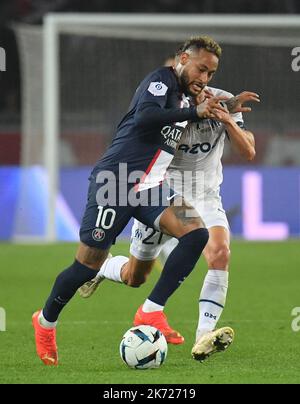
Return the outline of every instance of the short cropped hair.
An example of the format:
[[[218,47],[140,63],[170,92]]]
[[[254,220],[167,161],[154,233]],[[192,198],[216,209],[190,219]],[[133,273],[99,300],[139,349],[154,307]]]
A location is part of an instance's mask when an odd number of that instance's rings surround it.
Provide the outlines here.
[[[176,57],[180,55],[184,52],[191,51],[196,51],[201,49],[205,49],[205,50],[214,54],[219,58],[220,58],[222,53],[222,49],[218,43],[212,38],[208,36],[194,36],[196,37],[192,37],[183,44],[180,47],[176,53]]]

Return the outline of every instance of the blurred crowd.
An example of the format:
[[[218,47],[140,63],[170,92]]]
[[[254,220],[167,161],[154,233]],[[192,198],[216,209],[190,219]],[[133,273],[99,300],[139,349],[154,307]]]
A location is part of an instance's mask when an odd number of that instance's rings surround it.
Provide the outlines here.
[[[31,24],[41,24],[44,15],[49,12],[110,12],[169,13],[251,13],[280,14],[295,14],[300,13],[300,0],[184,0],[99,0],[0,0],[0,46],[6,50],[6,72],[0,72],[0,135],[6,133],[20,133],[21,85],[18,50],[12,24],[16,22]]]
[[[137,0],[64,0],[1,0],[0,5],[0,46],[6,50],[7,56],[7,70],[5,74],[0,74],[0,87],[2,96],[0,98],[0,113],[6,112],[5,117],[13,115],[15,120],[20,107],[20,83],[18,53],[14,35],[11,29],[11,23],[16,22],[35,24],[41,23],[45,13],[50,12],[134,12],[204,13],[300,13],[300,4],[299,0],[265,0],[261,1],[245,0],[154,0],[147,0],[143,1]]]

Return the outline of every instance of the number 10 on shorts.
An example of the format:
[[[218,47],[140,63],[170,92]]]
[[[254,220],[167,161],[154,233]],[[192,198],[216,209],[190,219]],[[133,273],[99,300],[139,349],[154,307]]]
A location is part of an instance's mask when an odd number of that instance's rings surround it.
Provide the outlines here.
[[[114,223],[116,216],[116,212],[114,209],[110,208],[105,208],[101,206],[98,206],[99,213],[98,214],[95,226],[97,228],[101,228],[105,230],[107,230],[111,229]]]

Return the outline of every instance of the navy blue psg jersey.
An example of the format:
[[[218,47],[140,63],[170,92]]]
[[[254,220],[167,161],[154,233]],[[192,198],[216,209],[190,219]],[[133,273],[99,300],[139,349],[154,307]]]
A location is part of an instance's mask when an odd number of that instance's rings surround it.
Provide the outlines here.
[[[182,93],[173,68],[169,67],[161,67],[148,75],[140,84],[132,100],[128,111],[119,124],[113,142],[102,158],[98,162],[93,171],[94,176],[101,171],[111,171],[118,175],[120,163],[127,163],[128,174],[137,170],[142,172],[139,190],[150,188],[158,185],[162,181],[171,162],[185,127],[189,121],[199,121],[195,106],[190,106],[189,98]]]

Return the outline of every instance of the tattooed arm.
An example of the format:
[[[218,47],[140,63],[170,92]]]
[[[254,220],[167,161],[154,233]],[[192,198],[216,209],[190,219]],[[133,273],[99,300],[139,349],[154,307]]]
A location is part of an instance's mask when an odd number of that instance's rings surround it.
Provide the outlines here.
[[[255,141],[253,133],[249,131],[243,129],[235,122],[228,110],[225,114],[223,111],[215,110],[213,112],[213,118],[223,123],[224,124],[228,135],[231,141],[232,146],[238,153],[242,157],[249,161],[253,160],[255,156]]]
[[[252,101],[256,102],[260,102],[259,95],[255,93],[246,91],[245,91],[240,94],[233,97],[226,101],[225,102],[226,105],[228,109],[229,113],[233,114],[239,112],[251,112],[251,108],[249,107],[245,107],[242,105],[246,102]]]

